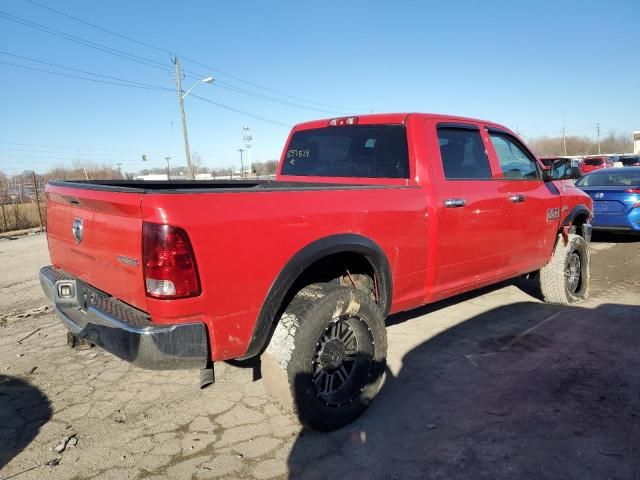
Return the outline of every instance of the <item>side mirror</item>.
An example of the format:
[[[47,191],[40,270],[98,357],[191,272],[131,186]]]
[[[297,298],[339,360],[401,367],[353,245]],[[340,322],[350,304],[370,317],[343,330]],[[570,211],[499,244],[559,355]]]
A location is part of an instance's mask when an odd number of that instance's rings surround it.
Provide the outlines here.
[[[569,179],[577,180],[577,179],[581,178],[582,174],[580,170],[579,165],[580,164],[578,160],[572,159],[568,165],[566,166],[568,167],[565,172],[565,177]]]
[[[545,165],[545,166],[542,167],[542,180],[545,182],[549,182],[555,179],[553,177],[553,172],[551,167]]]
[[[579,168],[579,161],[572,159],[566,159],[562,158],[554,161],[548,168],[550,180],[564,180],[571,179],[575,180],[581,178],[582,174]]]
[[[581,178],[582,174],[579,167],[575,166],[572,166],[571,168],[567,170],[566,174],[566,178],[576,180]]]

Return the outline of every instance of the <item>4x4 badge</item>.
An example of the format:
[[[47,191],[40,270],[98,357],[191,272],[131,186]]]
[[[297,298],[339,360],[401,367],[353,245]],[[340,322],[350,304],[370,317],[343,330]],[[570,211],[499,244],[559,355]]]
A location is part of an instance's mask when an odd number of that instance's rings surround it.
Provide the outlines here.
[[[74,218],[72,227],[72,231],[74,239],[75,239],[78,244],[82,241],[83,237],[83,220],[80,218]]]

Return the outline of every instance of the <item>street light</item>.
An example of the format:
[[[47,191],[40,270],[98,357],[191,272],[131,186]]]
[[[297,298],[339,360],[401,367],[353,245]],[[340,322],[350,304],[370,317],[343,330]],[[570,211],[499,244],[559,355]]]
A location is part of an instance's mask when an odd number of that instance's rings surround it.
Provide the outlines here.
[[[188,139],[186,120],[184,108],[184,99],[198,84],[203,83],[211,84],[214,80],[214,78],[210,76],[200,79],[190,88],[184,93],[182,89],[182,81],[179,60],[176,56],[175,61],[178,96],[181,113],[185,150],[189,179],[195,180],[195,174],[191,160]]]
[[[199,80],[190,88],[183,94],[182,98],[184,99],[198,84],[203,83],[211,84],[214,82],[214,78],[210,76]]]

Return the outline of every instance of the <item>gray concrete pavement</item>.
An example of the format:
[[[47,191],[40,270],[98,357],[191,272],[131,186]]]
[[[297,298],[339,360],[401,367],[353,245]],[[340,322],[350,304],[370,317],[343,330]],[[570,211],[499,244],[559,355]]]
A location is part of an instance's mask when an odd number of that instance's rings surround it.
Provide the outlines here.
[[[37,235],[0,243],[0,478],[36,479],[107,478],[470,478],[636,478],[640,473],[640,348],[640,243],[614,237],[593,243],[593,296],[588,302],[572,308],[541,304],[530,280],[504,284],[392,317],[389,322],[389,373],[380,395],[362,418],[338,432],[323,434],[303,431],[266,396],[261,380],[253,381],[252,370],[220,365],[215,386],[200,391],[196,371],[152,372],[137,369],[98,349],[70,350],[65,343],[65,330],[53,314],[36,310],[46,304],[36,279],[37,269],[48,262],[45,237]],[[52,450],[68,437],[74,438],[60,454]]]

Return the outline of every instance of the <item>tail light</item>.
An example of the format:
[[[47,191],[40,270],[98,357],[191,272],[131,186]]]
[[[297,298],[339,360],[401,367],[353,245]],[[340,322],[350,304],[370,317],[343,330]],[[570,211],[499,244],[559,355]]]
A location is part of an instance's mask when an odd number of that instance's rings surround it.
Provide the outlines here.
[[[185,231],[177,227],[161,224],[143,223],[143,263],[146,293],[148,297],[163,299],[174,299],[191,297],[199,295],[201,291],[198,273],[194,254],[188,237]]]
[[[625,193],[629,193],[640,194],[640,188],[629,188],[625,190]]]
[[[331,126],[338,126],[357,125],[358,123],[358,117],[344,117],[342,118],[336,118],[329,120],[328,125]]]

